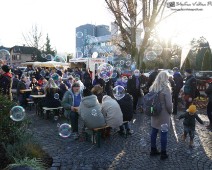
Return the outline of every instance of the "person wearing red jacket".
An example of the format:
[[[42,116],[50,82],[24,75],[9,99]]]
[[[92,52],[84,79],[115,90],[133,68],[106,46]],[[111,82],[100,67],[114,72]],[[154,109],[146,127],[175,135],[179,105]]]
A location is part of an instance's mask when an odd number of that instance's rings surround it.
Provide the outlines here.
[[[5,95],[9,98],[8,99],[12,101],[12,95],[11,91],[12,87],[12,74],[10,72],[10,67],[6,65],[4,65],[1,67],[0,74],[0,94]]]

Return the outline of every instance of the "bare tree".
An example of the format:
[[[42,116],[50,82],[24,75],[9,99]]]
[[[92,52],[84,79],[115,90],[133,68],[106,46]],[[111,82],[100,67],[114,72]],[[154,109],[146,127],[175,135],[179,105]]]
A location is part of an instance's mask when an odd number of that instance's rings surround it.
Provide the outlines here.
[[[149,39],[154,31],[155,27],[164,19],[171,15],[171,13],[164,16],[164,11],[166,6],[167,0],[105,0],[108,8],[112,13],[115,18],[115,22],[119,29],[119,38],[124,42],[124,46],[119,44],[120,48],[127,53],[131,54],[136,62],[138,67],[141,68],[144,56],[145,50],[149,45]],[[141,42],[138,44],[135,39],[139,36],[141,37]],[[139,30],[139,28],[143,30],[142,32],[137,30]]]
[[[28,45],[26,46],[33,47],[34,47],[38,49],[38,50],[42,50],[44,48],[44,44],[42,39],[42,35],[43,36],[41,31],[39,31],[37,25],[33,25],[35,26],[32,26],[31,32],[30,30],[29,33],[25,34],[22,33],[24,39],[26,44]]]

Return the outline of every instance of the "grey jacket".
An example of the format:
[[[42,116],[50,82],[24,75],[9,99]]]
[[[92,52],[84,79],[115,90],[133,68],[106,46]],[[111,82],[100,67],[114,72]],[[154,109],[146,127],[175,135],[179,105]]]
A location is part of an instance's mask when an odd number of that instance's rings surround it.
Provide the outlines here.
[[[160,115],[152,117],[151,118],[151,125],[152,127],[157,129],[161,129],[161,125],[164,124],[168,124],[169,128],[170,126],[170,115],[172,112],[173,107],[172,100],[171,90],[167,87],[164,87],[161,92],[160,95],[160,101],[162,106],[162,110],[160,114]]]
[[[102,112],[105,118],[107,125],[113,128],[119,127],[119,126],[123,124],[123,115],[120,107],[116,100],[112,99],[110,96],[106,95],[104,97],[103,95],[102,104]]]
[[[84,122],[85,126],[90,129],[95,128],[101,127],[105,125],[106,125],[104,116],[103,115],[101,111],[101,107],[98,101],[96,96],[95,95],[91,95],[89,96],[83,97],[79,107],[79,112],[78,112]]]
[[[64,110],[64,114],[66,118],[70,118],[70,113],[72,112],[71,110],[71,106],[73,106],[74,102],[74,98],[73,94],[74,95],[72,91],[71,90],[67,90],[69,91],[65,91],[67,92],[65,93],[61,102],[61,104],[65,111]],[[82,95],[80,92],[81,97],[82,99]]]

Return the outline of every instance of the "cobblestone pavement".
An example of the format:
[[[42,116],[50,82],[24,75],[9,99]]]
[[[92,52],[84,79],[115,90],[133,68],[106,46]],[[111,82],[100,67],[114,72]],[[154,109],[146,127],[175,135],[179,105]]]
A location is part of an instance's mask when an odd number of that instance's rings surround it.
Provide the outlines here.
[[[102,141],[101,148],[98,148],[97,145],[87,141],[75,141],[73,137],[63,138],[59,136],[58,132],[57,123],[67,122],[61,118],[57,121],[45,120],[35,115],[33,111],[28,114],[32,122],[30,129],[34,132],[34,135],[45,151],[46,151],[54,158],[54,166],[50,169],[73,170],[97,170],[114,169],[127,170],[125,169],[135,170],[139,169],[144,170],[150,169],[151,170],[176,170],[174,169],[181,170],[212,170],[212,132],[208,131],[203,125],[196,123],[196,130],[193,149],[189,149],[188,145],[189,139],[186,140],[186,142],[182,142],[180,138],[183,131],[183,125],[182,120],[178,121],[174,115],[172,118],[172,126],[169,131],[168,136],[168,142],[167,151],[169,155],[169,159],[161,161],[159,157],[149,157],[150,141],[150,118],[140,113],[134,115],[134,120],[131,124],[131,129],[134,130],[134,134],[125,138],[120,136],[116,133],[110,137],[110,139]],[[206,114],[198,114],[207,125],[208,121]],[[160,148],[160,142],[157,138],[158,148]]]

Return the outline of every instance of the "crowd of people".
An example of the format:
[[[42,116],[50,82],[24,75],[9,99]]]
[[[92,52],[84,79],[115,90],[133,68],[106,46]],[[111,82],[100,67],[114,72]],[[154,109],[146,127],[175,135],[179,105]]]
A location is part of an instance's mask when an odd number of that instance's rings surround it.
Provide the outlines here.
[[[195,126],[195,119],[202,123],[201,119],[197,116],[195,106],[192,104],[197,95],[197,81],[193,75],[191,69],[185,69],[185,77],[182,76],[178,68],[173,68],[174,74],[171,76],[164,71],[159,72],[157,68],[152,72],[148,78],[141,72],[138,69],[134,70],[133,75],[129,77],[118,74],[116,78],[112,78],[106,82],[103,79],[99,78],[97,73],[93,73],[88,69],[83,71],[78,68],[64,70],[52,68],[36,68],[28,67],[26,74],[17,69],[11,70],[9,66],[1,64],[0,77],[0,86],[1,94],[7,96],[9,100],[14,100],[13,94],[16,96],[20,106],[27,107],[27,101],[30,100],[30,95],[46,95],[39,103],[39,108],[46,107],[57,107],[62,106],[64,109],[64,115],[71,124],[74,138],[78,139],[79,135],[78,122],[80,116],[86,128],[91,129],[105,126],[106,125],[111,128],[119,128],[119,134],[124,136],[125,132],[130,135],[132,134],[129,124],[135,114],[142,111],[143,96],[150,91],[156,92],[160,92],[160,99],[162,110],[159,116],[151,117],[151,156],[160,155],[162,160],[168,158],[166,151],[167,143],[167,131],[161,132],[161,124],[167,124],[170,128],[170,114],[177,115],[178,111],[178,104],[180,100],[185,102],[185,114],[180,116],[179,119],[184,118],[184,130],[183,139],[185,139],[187,134],[190,133],[190,145],[192,145],[194,136]],[[210,82],[208,87],[205,91],[209,98],[209,102],[207,106],[207,111],[209,122],[208,128],[212,128],[212,85]],[[124,96],[118,99],[113,96],[113,88],[118,85],[122,86],[126,92]],[[156,141],[157,135],[160,131],[161,152],[158,151]],[[59,94],[59,99],[54,97],[56,93]],[[31,89],[30,93],[23,91],[27,89]],[[94,80],[92,80],[92,74],[96,74]]]

